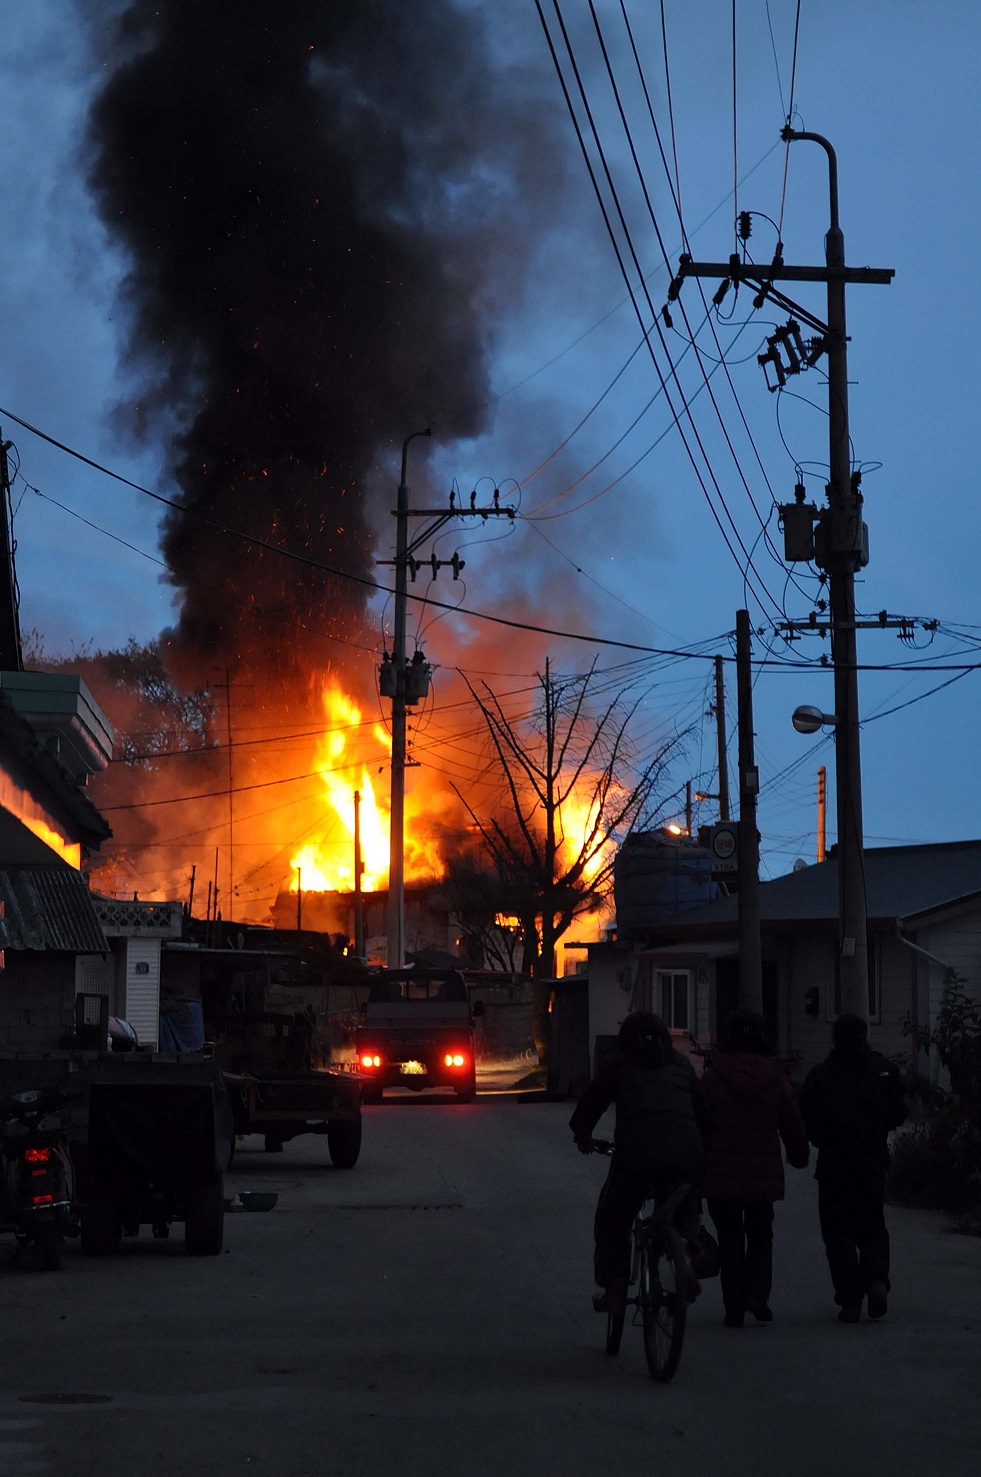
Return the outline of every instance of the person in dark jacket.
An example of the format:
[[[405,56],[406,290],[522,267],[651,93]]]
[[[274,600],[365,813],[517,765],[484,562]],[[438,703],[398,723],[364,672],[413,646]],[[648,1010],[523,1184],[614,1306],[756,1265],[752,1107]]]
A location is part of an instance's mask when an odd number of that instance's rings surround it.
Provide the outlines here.
[[[895,1065],[868,1047],[868,1027],[862,1018],[845,1013],[833,1023],[833,1047],[826,1060],[811,1070],[800,1093],[800,1106],[811,1143],[818,1148],[816,1175],[819,1188],[819,1220],[841,1322],[859,1322],[863,1299],[867,1299],[869,1317],[876,1320],[886,1314],[889,1289],[889,1238],[884,1215],[885,1184],[889,1163],[887,1134],[906,1120],[907,1112],[901,1077]]]
[[[676,1221],[688,1241],[696,1240],[698,1232],[698,1187],[702,1172],[704,1108],[697,1078],[687,1057],[674,1050],[669,1030],[659,1016],[639,1010],[626,1017],[618,1034],[617,1048],[582,1095],[569,1122],[580,1152],[590,1152],[593,1131],[602,1114],[613,1104],[616,1111],[614,1150],[608,1175],[600,1194],[594,1221],[596,1293],[593,1300],[598,1312],[624,1302],[629,1275],[630,1231],[635,1216],[649,1194],[662,1201],[684,1181],[694,1186]]]
[[[708,1141],[702,1187],[719,1240],[720,1271],[726,1326],[742,1328],[747,1310],[761,1323],[773,1321],[769,1301],[772,1282],[772,1252],[774,1201],[784,1198],[784,1171],[780,1145],[782,1141],[792,1166],[804,1169],[809,1159],[808,1137],[785,1070],[774,1058],[766,1037],[763,1017],[744,1009],[730,1017],[724,1048],[711,1057],[701,1083],[708,1116]]]

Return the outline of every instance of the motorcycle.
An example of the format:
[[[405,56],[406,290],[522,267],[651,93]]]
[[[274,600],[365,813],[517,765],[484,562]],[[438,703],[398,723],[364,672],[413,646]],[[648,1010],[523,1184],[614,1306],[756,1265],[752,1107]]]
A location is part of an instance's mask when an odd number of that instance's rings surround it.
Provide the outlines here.
[[[14,1232],[19,1251],[29,1244],[38,1245],[45,1270],[57,1270],[59,1265],[62,1237],[79,1234],[74,1192],[74,1172],[65,1122],[56,1110],[65,1103],[64,1093],[57,1089],[21,1091],[0,1104],[0,1231]]]

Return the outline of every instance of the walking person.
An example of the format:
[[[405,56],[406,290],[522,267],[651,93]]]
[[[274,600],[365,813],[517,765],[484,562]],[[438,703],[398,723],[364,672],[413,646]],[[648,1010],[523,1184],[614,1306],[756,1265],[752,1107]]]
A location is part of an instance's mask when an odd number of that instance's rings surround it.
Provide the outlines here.
[[[808,1137],[784,1067],[773,1056],[761,1015],[742,1009],[729,1018],[723,1049],[711,1056],[701,1083],[707,1114],[707,1146],[702,1188],[719,1241],[721,1282],[727,1327],[742,1328],[747,1311],[760,1323],[769,1323],[773,1317],[769,1304],[772,1282],[772,1257],[774,1202],[784,1197],[784,1173],[781,1140],[793,1167],[805,1168],[809,1158]]]
[[[818,1148],[817,1169],[820,1225],[841,1323],[859,1323],[864,1299],[871,1319],[884,1317],[888,1307],[890,1248],[884,1213],[885,1182],[889,1165],[887,1134],[905,1121],[908,1112],[898,1068],[868,1046],[868,1026],[862,1018],[847,1013],[836,1018],[832,1030],[832,1049],[825,1061],[811,1070],[800,1093],[800,1106],[811,1143]]]
[[[594,1220],[594,1271],[597,1286],[592,1298],[595,1311],[619,1311],[625,1305],[629,1275],[630,1235],[633,1220],[649,1194],[659,1203],[684,1182],[694,1187],[676,1215],[676,1224],[689,1245],[698,1238],[698,1186],[702,1173],[704,1108],[697,1078],[688,1058],[673,1049],[669,1028],[657,1014],[637,1010],[626,1017],[618,1033],[617,1050],[604,1063],[579,1100],[569,1123],[581,1153],[591,1152],[593,1129],[607,1108],[615,1104],[614,1150],[608,1175],[600,1194]],[[699,1284],[689,1267],[689,1300],[698,1294]]]

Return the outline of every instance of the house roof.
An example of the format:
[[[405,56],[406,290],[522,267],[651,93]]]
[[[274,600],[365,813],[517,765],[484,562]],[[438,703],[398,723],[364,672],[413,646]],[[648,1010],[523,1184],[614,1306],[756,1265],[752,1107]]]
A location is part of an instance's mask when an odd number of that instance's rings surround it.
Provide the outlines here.
[[[12,778],[30,792],[43,806],[65,822],[73,839],[92,849],[97,849],[112,833],[108,823],[85,793],[71,779],[56,759],[42,748],[31,725],[15,711],[8,695],[0,691],[0,759],[10,770]]]
[[[933,913],[981,895],[981,840],[898,847],[868,848],[865,852],[866,901],[868,920],[905,920]],[[761,926],[772,933],[804,923],[822,924],[838,919],[838,886],[837,859],[833,858],[760,884],[759,895]],[[738,897],[732,895],[684,912],[684,916],[647,931],[651,939],[689,938],[698,933],[722,934],[736,927],[738,916]]]
[[[108,954],[109,946],[82,876],[71,867],[60,863],[42,867],[8,865],[0,869],[0,947],[13,950],[59,951]]]

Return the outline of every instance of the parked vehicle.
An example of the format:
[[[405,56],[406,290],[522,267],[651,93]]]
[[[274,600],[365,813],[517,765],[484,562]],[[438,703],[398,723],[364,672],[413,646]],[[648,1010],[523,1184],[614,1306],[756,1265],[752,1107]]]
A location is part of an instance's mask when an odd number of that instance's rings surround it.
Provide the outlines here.
[[[55,1270],[59,1267],[61,1243],[65,1235],[78,1235],[74,1193],[74,1172],[65,1122],[60,1111],[66,1100],[59,1088],[21,1090],[0,1104],[0,1156],[3,1162],[0,1177],[0,1230],[14,1233],[19,1248],[34,1243],[40,1250],[44,1269]]]
[[[413,968],[381,971],[372,981],[367,1002],[362,1007],[362,1022],[356,1033],[357,1063],[365,1081],[364,1101],[379,1101],[386,1086],[400,1085],[417,1091],[429,1087],[451,1087],[461,1101],[471,1102],[476,1093],[476,1074],[474,1017],[483,1013],[483,1002],[470,1003],[466,982],[460,971]]]
[[[263,1134],[267,1150],[280,1150],[286,1141],[303,1134],[325,1135],[330,1159],[336,1168],[351,1168],[358,1160],[362,1141],[361,1082],[355,1075],[328,1067],[318,1043],[310,1014],[252,1010],[210,1019],[208,1023],[215,1036],[215,1056],[221,1065],[233,1112],[236,1136]]]
[[[123,1236],[137,1236],[142,1225],[150,1225],[156,1238],[168,1237],[172,1223],[183,1221],[186,1251],[198,1255],[215,1255],[222,1250],[224,1215],[223,1173],[231,1159],[234,1129],[231,1109],[219,1066],[211,1058],[177,1061],[131,1055],[101,1057],[93,1068],[85,1161],[80,1183],[82,1250],[100,1255],[118,1250]]]

